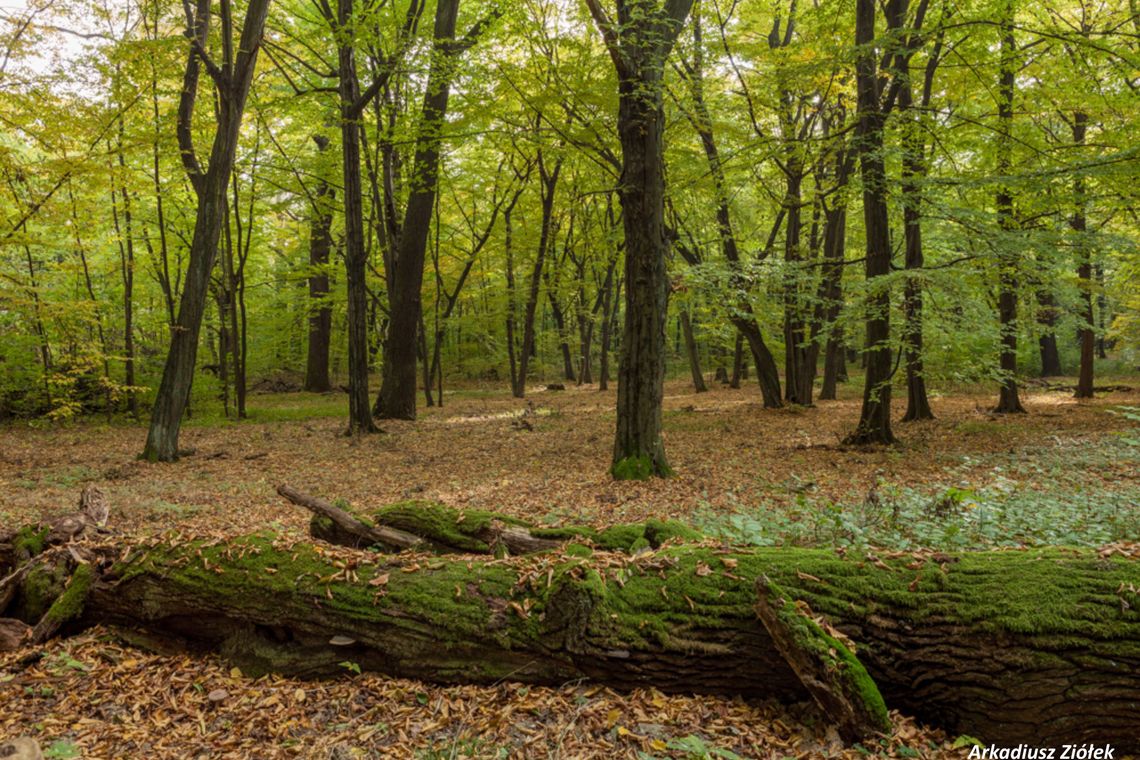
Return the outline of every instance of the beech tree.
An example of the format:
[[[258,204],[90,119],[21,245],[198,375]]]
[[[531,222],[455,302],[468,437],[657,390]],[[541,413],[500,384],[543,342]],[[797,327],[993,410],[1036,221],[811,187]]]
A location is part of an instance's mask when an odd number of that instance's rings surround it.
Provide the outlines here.
[[[625,321],[618,380],[617,423],[611,471],[616,479],[645,478],[671,474],[661,435],[661,410],[665,364],[665,332],[668,292],[665,264],[669,244],[665,229],[664,128],[663,80],[665,64],[693,4],[693,0],[616,0],[616,17],[612,18],[597,0],[585,0],[619,76],[618,130],[622,147],[622,173],[619,191],[625,236]]]
[[[250,90],[270,0],[250,0],[235,51],[232,5],[226,0],[220,4],[222,47],[221,64],[215,63],[208,49],[212,0],[198,0],[196,6],[186,5],[186,29],[190,44],[178,115],[178,138],[184,167],[198,201],[188,267],[176,322],[171,326],[171,342],[153,410],[143,457],[153,461],[175,461],[178,457],[178,434],[188,401],[196,363],[198,340],[208,291],[209,277],[216,259],[219,240],[226,218],[227,196],[246,100]],[[198,93],[199,80],[203,67],[213,83],[217,106],[217,125],[209,160],[203,169],[194,148],[191,125]]]

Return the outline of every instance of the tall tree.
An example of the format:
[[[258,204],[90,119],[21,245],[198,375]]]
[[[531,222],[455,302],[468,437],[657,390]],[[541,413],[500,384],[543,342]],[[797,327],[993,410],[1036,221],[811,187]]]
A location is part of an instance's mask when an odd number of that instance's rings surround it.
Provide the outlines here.
[[[1074,209],[1070,219],[1070,226],[1077,239],[1077,247],[1079,259],[1078,272],[1081,305],[1079,338],[1080,342],[1080,355],[1079,376],[1075,394],[1076,398],[1094,398],[1094,368],[1096,348],[1096,336],[1093,310],[1092,251],[1086,239],[1088,192],[1084,176],[1078,175],[1074,182]],[[1088,127],[1088,115],[1083,111],[1076,111],[1070,124],[1074,146],[1085,146]]]
[[[925,265],[922,229],[923,203],[923,183],[927,175],[926,134],[928,123],[924,115],[929,109],[933,90],[934,75],[940,61],[943,37],[941,30],[936,34],[936,41],[923,73],[920,100],[915,104],[911,61],[918,47],[918,35],[927,6],[926,0],[921,0],[914,24],[895,57],[894,73],[898,89],[898,102],[902,120],[902,164],[900,193],[902,197],[905,255],[905,268],[910,274],[904,286],[904,352],[907,386],[907,407],[904,422],[934,419],[927,393],[923,352],[924,330],[924,307],[922,271]],[[890,5],[894,17],[892,27],[901,28],[905,23],[908,6],[907,0],[894,0]]]
[[[665,226],[664,133],[663,80],[665,63],[695,0],[616,0],[616,19],[612,19],[598,0],[585,0],[617,71],[619,83],[618,130],[622,148],[622,171],[619,195],[622,209],[626,251],[625,272],[626,291],[624,332],[619,367],[616,429],[611,471],[617,479],[640,479],[671,474],[661,433],[668,289],[665,261],[669,245]]]
[[[382,385],[373,409],[375,416],[387,419],[416,419],[416,370],[418,338],[422,316],[422,286],[427,243],[436,199],[443,128],[452,87],[461,54],[475,44],[488,26],[502,13],[497,5],[461,38],[455,36],[460,0],[439,0],[436,12],[431,61],[417,135],[410,193],[398,243],[389,265],[395,269],[388,275],[392,286],[389,296],[389,320],[385,346]]]
[[[354,0],[338,0],[334,30],[337,38],[338,63],[337,76],[341,133],[343,200],[345,224],[344,242],[346,267],[349,385],[349,434],[373,432],[377,430],[371,414],[368,382],[369,358],[367,332],[368,318],[367,267],[361,171],[361,114],[368,101],[362,97],[357,71],[356,54],[356,24]],[[325,5],[326,18],[332,15]]]
[[[676,66],[689,85],[693,108],[685,112],[691,125],[699,136],[713,183],[717,226],[722,253],[730,268],[731,274],[729,287],[736,296],[729,312],[732,323],[747,342],[757,369],[757,375],[765,408],[779,408],[783,406],[778,370],[774,359],[764,340],[760,326],[747,295],[745,278],[729,202],[729,188],[720,152],[713,129],[712,115],[708,107],[704,92],[704,56],[701,17],[698,7],[693,16],[694,51],[692,61],[682,60]]]
[[[329,275],[328,268],[332,246],[332,236],[331,231],[335,191],[328,182],[322,167],[318,167],[318,178],[310,206],[309,270],[308,284],[310,303],[306,369],[304,389],[311,392],[328,392],[331,388],[329,373],[329,356],[331,340],[332,308],[328,302],[329,290]],[[328,138],[319,134],[313,136],[320,159],[326,151],[329,143]]]
[[[1018,253],[1014,248],[1014,234],[1017,228],[1010,177],[1013,170],[1013,128],[1015,91],[1017,68],[1017,45],[1014,34],[1015,11],[1014,0],[1003,0],[1000,20],[997,146],[997,173],[1000,179],[995,199],[998,225],[1002,232],[997,259],[999,274],[1000,369],[1002,374],[999,400],[994,412],[999,413],[1025,413],[1019,397],[1017,370]]]
[[[868,286],[866,325],[866,374],[861,414],[857,429],[845,439],[848,444],[891,443],[895,441],[891,429],[891,394],[892,352],[890,340],[890,288],[881,281],[890,274],[892,254],[890,242],[883,132],[885,123],[876,58],[875,42],[876,0],[856,0],[855,42],[857,47],[855,66],[858,96],[856,146],[859,155],[863,186],[864,222],[866,243],[865,274]]]
[[[198,203],[187,274],[160,387],[153,408],[149,432],[143,456],[150,461],[175,461],[178,457],[178,438],[182,417],[187,407],[196,361],[202,318],[208,293],[209,279],[217,254],[220,235],[226,219],[227,192],[235,158],[241,122],[260,46],[270,0],[250,0],[236,50],[231,2],[221,0],[219,10],[222,27],[222,63],[216,64],[207,50],[212,0],[198,0],[196,7],[186,6],[190,49],[184,75],[177,130],[184,168],[194,189]],[[191,126],[201,70],[204,66],[215,86],[217,123],[210,158],[204,170],[194,151]]]

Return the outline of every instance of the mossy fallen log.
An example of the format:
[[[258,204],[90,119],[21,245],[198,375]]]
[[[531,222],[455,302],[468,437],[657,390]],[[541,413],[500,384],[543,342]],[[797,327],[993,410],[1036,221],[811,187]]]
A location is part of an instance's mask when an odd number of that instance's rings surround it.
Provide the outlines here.
[[[842,634],[832,635],[813,619],[808,610],[797,605],[792,596],[776,585],[765,575],[756,581],[758,599],[756,612],[777,649],[805,687],[846,740],[855,742],[874,734],[887,732],[890,728],[888,710],[877,686],[855,654],[853,645],[840,640]]]
[[[702,535],[678,521],[651,519],[639,524],[620,525],[601,530],[585,526],[538,527],[531,523],[497,512],[474,509],[457,509],[432,501],[411,500],[388,505],[364,517],[345,504],[336,505],[283,484],[276,489],[279,495],[313,513],[310,523],[310,534],[319,540],[353,548],[373,546],[381,550],[417,547],[440,553],[463,553],[504,555],[519,555],[552,550],[572,541],[586,541],[598,548],[631,552],[657,548],[671,540],[699,541]]]
[[[1140,561],[1091,551],[1052,550],[841,557],[830,551],[780,548],[733,552],[710,544],[674,545],[634,555],[578,547],[505,559],[414,554],[384,555],[291,542],[264,534],[221,542],[167,540],[133,551],[92,585],[83,622],[129,625],[219,650],[249,674],[276,672],[312,676],[343,672],[344,665],[438,682],[492,683],[503,679],[550,685],[584,678],[621,688],[653,686],[663,690],[803,700],[809,693],[756,614],[756,580],[766,578],[798,609],[856,643],[856,654],[890,706],[987,742],[1046,744],[1093,741],[1112,743],[1121,751],[1140,749],[1136,718],[1140,707]]]

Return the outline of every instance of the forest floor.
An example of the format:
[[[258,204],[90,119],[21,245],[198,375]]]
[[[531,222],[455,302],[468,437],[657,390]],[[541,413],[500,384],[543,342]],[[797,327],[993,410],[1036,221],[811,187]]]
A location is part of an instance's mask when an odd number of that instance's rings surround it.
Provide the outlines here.
[[[1140,406],[1140,377],[1118,381],[1133,388],[1077,403],[1068,392],[1029,387],[1022,396],[1030,414],[1005,417],[990,415],[994,394],[967,390],[933,399],[936,421],[896,425],[901,444],[890,448],[848,448],[839,443],[859,417],[858,389],[847,385],[839,402],[765,412],[754,388],[695,394],[681,381],[667,384],[664,419],[667,452],[677,477],[646,483],[613,483],[608,474],[615,398],[590,387],[535,391],[523,402],[495,389],[470,388],[447,394],[444,407],[423,409],[417,422],[385,422],[383,435],[343,438],[346,401],[343,395],[269,394],[250,396],[251,420],[234,423],[207,412],[184,426],[181,446],[194,452],[172,466],[138,462],[146,430],[138,424],[89,420],[56,426],[0,425],[0,529],[71,509],[85,483],[96,483],[110,498],[113,528],[133,537],[178,528],[189,533],[235,535],[267,528],[304,533],[309,516],[273,493],[281,482],[364,510],[411,497],[500,511],[541,523],[610,525],[653,516],[679,518],[739,543],[962,548],[1026,544],[1092,545],[1140,538],[1140,431],[1124,411]],[[0,657],[0,736],[34,735],[58,757],[112,758],[619,757],[965,757],[951,738],[896,714],[894,735],[873,746],[845,748],[812,708],[643,692],[622,694],[580,683],[549,690],[506,683],[491,687],[442,687],[351,672],[327,682],[245,678],[216,659],[154,654],[133,648],[111,632],[98,630],[48,645],[34,664],[21,663],[27,652]]]

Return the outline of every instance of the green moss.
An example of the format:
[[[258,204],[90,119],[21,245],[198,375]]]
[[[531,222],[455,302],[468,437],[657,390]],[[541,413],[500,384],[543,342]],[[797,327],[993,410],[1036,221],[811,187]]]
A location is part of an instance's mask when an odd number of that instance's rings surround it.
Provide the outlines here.
[[[596,540],[599,532],[586,526],[560,526],[549,528],[535,528],[533,527],[529,529],[533,536],[553,540],[568,540],[581,539]]]
[[[22,599],[19,607],[20,613],[19,617],[29,623],[34,623],[46,614],[59,597],[64,594],[68,578],[67,569],[60,563],[38,564],[30,569],[24,579],[22,586]]]
[[[642,456],[629,456],[614,463],[611,469],[611,476],[617,480],[638,480],[642,481],[651,479],[656,473],[651,456],[644,455]]]
[[[494,521],[509,525],[527,525],[522,521],[497,513],[479,510],[457,510],[442,504],[426,501],[406,501],[390,505],[376,512],[374,516],[377,523],[416,534],[436,544],[447,548],[485,554],[490,548],[485,541],[478,538]]]
[[[11,540],[16,556],[25,560],[39,555],[45,550],[50,528],[31,524],[20,529]]]
[[[754,580],[765,574],[785,590],[786,598],[806,601],[815,613],[853,625],[878,612],[906,622],[956,623],[978,630],[1031,634],[1045,651],[1075,643],[1091,657],[1139,657],[1140,608],[1122,609],[1116,589],[1138,578],[1138,562],[1116,558],[1104,561],[1094,552],[1065,551],[965,553],[946,558],[945,569],[931,559],[919,571],[908,567],[914,557],[877,561],[820,550],[777,548],[727,554],[715,547],[671,546],[624,566],[591,567],[592,557],[555,561],[549,572],[534,573],[530,561],[492,562],[467,559],[398,559],[357,567],[356,578],[345,579],[335,557],[306,544],[274,546],[275,537],[262,534],[212,546],[199,543],[155,547],[115,569],[127,584],[137,575],[155,573],[163,587],[182,587],[220,607],[249,610],[251,616],[291,626],[317,606],[353,623],[355,631],[368,631],[368,646],[394,657],[423,655],[422,649],[405,653],[409,640],[437,639],[440,662],[478,641],[493,641],[506,651],[550,644],[550,651],[577,651],[561,642],[584,638],[591,649],[642,650],[660,646],[687,651],[713,638],[693,631],[756,630]],[[169,614],[167,596],[156,596],[151,610],[144,594],[140,616]]]
[[[595,542],[600,548],[613,551],[630,551],[635,543],[644,538],[644,526],[639,524],[631,524],[627,525],[619,525],[608,528],[597,535]]]
[[[671,539],[694,542],[702,540],[704,536],[698,531],[676,520],[660,520],[653,518],[646,521],[644,528],[644,535],[652,547],[657,548]]]
[[[334,521],[329,517],[322,515],[314,514],[310,520],[310,535],[321,535],[327,536],[332,534],[336,527]]]
[[[599,547],[613,551],[622,551],[633,553],[645,548],[658,548],[668,540],[676,538],[688,541],[699,541],[704,537],[697,531],[677,521],[650,519],[644,523],[613,526],[597,534],[595,542]]]
[[[424,630],[428,625],[434,634],[451,633],[455,642],[440,641],[441,646],[489,636],[508,642],[516,615],[508,614],[500,600],[521,599],[516,571],[507,566],[438,560],[426,567],[412,566],[408,573],[401,564],[360,567],[355,580],[345,580],[340,568],[311,545],[299,544],[287,549],[273,548],[273,536],[261,535],[236,539],[226,546],[191,542],[185,545],[156,547],[117,569],[125,582],[152,573],[163,575],[163,583],[209,597],[215,604],[260,610],[269,620],[288,615],[288,604],[315,604],[361,622],[382,622],[388,626]],[[144,614],[163,615],[165,600],[157,599],[153,610],[142,610]],[[387,582],[373,586],[368,582],[385,573]]]
[[[845,644],[828,634],[813,620],[798,609],[787,592],[769,580],[767,584],[769,597],[773,604],[779,604],[776,614],[784,628],[792,635],[794,645],[800,648],[810,659],[824,668],[826,675],[840,691],[845,699],[856,702],[881,731],[889,731],[891,727],[888,709],[876,683],[856,656]]]
[[[81,614],[95,578],[95,572],[91,564],[79,564],[72,575],[71,580],[63,594],[59,596],[51,606],[46,615],[49,620],[57,624],[61,624],[76,618]]]
[[[567,544],[564,550],[565,555],[573,557],[588,558],[593,557],[593,550],[588,546],[581,544],[573,544]]]
[[[858,621],[878,612],[915,623],[948,621],[986,631],[1033,634],[1042,647],[1068,647],[1095,639],[1119,656],[1135,656],[1140,645],[1122,634],[1122,624],[1140,627],[1140,604],[1123,610],[1116,592],[1122,583],[1135,583],[1140,571],[1136,562],[1119,559],[1103,562],[1094,551],[996,552],[955,554],[944,567],[930,560],[919,571],[907,568],[913,557],[881,561],[881,565],[855,557],[841,558],[831,551],[790,548],[761,549],[726,556],[710,548],[685,546],[662,549],[647,570],[632,568],[623,575],[620,593],[610,593],[596,612],[592,626],[613,648],[636,648],[651,643],[662,643],[688,628],[746,627],[754,624],[752,581],[765,574],[785,589],[790,598],[806,601],[814,612],[836,621]]]

